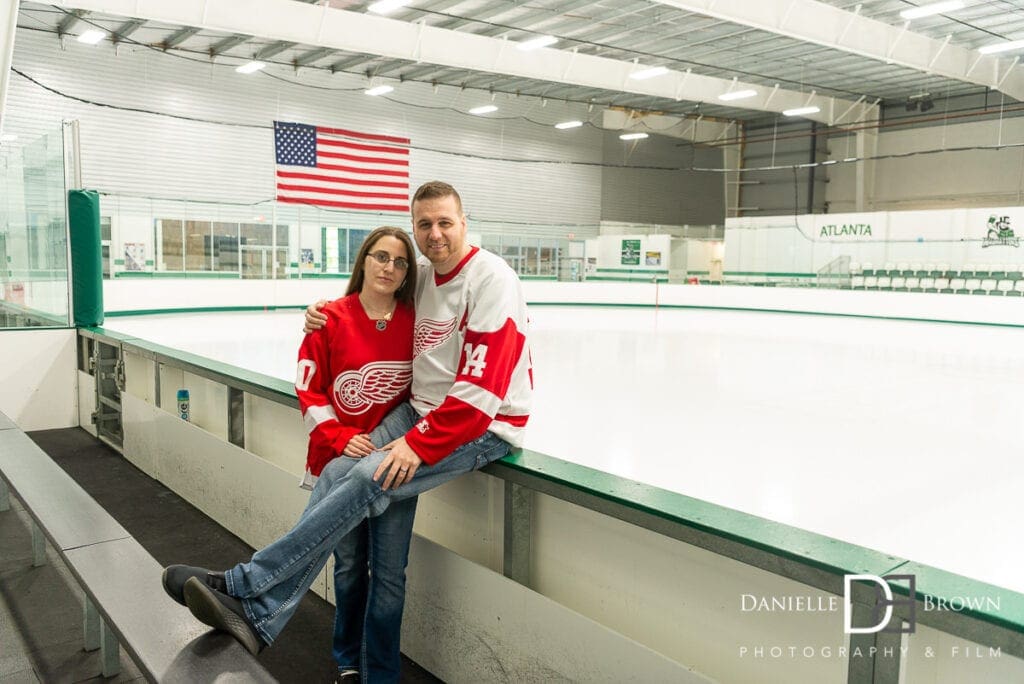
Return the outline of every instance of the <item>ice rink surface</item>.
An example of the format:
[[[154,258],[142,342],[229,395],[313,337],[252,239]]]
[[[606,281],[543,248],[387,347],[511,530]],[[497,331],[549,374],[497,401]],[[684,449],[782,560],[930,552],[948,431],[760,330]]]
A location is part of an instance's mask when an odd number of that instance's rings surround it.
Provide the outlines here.
[[[525,447],[545,454],[1018,591],[1024,593],[1024,545],[1019,543],[1024,507],[1024,329],[812,315],[680,309],[531,306],[531,335],[536,393]],[[108,319],[105,327],[291,381],[301,336],[302,312],[144,316]]]

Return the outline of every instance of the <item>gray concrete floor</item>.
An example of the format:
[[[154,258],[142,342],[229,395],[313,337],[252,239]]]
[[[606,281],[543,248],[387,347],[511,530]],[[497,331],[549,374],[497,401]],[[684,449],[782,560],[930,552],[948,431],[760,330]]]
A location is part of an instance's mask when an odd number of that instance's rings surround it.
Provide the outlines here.
[[[0,642],[0,682],[122,682],[140,679],[140,673],[123,653],[121,675],[108,681],[100,677],[99,651],[88,653],[82,650],[82,593],[57,556],[48,550],[49,564],[32,569],[29,518],[12,496],[12,510],[0,514]],[[222,570],[250,557],[253,549],[159,483],[145,475],[117,453],[79,428],[33,432],[29,436],[39,445],[162,564],[185,563]],[[281,682],[333,682],[336,671],[329,644],[333,630],[333,606],[309,593],[276,643],[259,655],[260,662]],[[402,682],[415,684],[440,681],[408,659],[403,659]]]

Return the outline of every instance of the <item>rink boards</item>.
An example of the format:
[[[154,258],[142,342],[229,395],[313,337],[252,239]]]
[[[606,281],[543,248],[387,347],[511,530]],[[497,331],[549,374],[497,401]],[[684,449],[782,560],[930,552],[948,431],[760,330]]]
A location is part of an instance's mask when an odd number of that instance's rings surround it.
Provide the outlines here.
[[[659,307],[614,308],[547,306],[531,307],[537,399],[525,452],[421,502],[417,533],[493,570],[512,569],[529,588],[675,661],[722,681],[748,681],[770,672],[787,681],[854,680],[860,665],[838,610],[806,610],[812,602],[841,597],[844,573],[913,574],[922,609],[932,596],[958,600],[953,610],[918,610],[916,634],[902,637],[905,650],[894,663],[906,681],[948,681],[965,666],[994,681],[1019,675],[1020,582],[1013,534],[1015,471],[1012,446],[1021,443],[1019,421],[1008,421],[1013,377],[1020,378],[1019,330],[1011,326],[971,326],[887,320]],[[245,451],[292,477],[300,470],[304,438],[295,409],[287,406],[291,362],[301,334],[272,344],[249,315],[224,313],[187,322],[166,316],[151,323],[179,328],[210,357],[216,327],[237,331],[229,345],[265,360],[286,359],[278,368],[258,368],[281,379],[246,377],[260,392],[245,391]],[[128,350],[126,367],[159,363],[164,414],[178,387],[194,387],[194,426],[215,435],[228,433],[223,384],[174,367],[175,363],[229,376],[237,370],[137,339],[148,336],[132,329],[120,343]],[[1001,650],[969,659],[973,645],[930,628],[928,623]],[[298,312],[269,314],[269,330],[297,330]],[[157,372],[143,368],[128,375],[150,379],[135,391],[151,406]],[[108,327],[129,329],[143,319],[108,319]],[[257,546],[269,524],[242,536]],[[268,506],[287,527],[287,508]],[[793,610],[754,610],[788,604]]]

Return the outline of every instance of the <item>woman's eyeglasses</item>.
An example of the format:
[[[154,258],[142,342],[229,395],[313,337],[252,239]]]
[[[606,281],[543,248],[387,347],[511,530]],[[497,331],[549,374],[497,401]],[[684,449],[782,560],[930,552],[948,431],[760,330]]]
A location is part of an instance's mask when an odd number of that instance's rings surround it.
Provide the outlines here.
[[[367,254],[368,257],[373,258],[376,262],[382,266],[386,266],[389,262],[393,262],[395,269],[404,271],[408,269],[409,265],[409,261],[403,257],[396,257],[392,259],[387,251],[377,251]]]

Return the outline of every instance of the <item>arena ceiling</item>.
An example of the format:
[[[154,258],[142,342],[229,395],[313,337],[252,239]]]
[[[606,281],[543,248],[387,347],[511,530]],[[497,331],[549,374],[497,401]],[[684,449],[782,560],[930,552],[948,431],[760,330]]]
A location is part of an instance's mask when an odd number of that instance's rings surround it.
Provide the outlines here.
[[[358,0],[175,0],[67,0],[53,4],[21,2],[17,21],[19,30],[47,31],[65,41],[89,29],[103,30],[112,49],[131,44],[190,54],[228,64],[258,60],[273,68],[362,74],[369,84],[400,85],[411,81],[580,102],[646,112],[751,122],[808,106],[819,109],[801,116],[833,126],[869,119],[879,104],[922,103],[928,109],[933,99],[992,91],[1007,102],[1024,101],[1024,42],[1010,50],[988,54],[978,49],[1024,38],[1024,5],[1014,0],[964,0],[962,8],[908,21],[900,13],[928,3],[904,0],[556,0],[416,0],[385,15],[369,11],[370,2]],[[518,49],[523,41],[549,35],[552,45],[528,51]],[[636,73],[655,67],[665,67],[662,74],[639,80]],[[721,95],[753,90],[747,98],[725,101]]]

